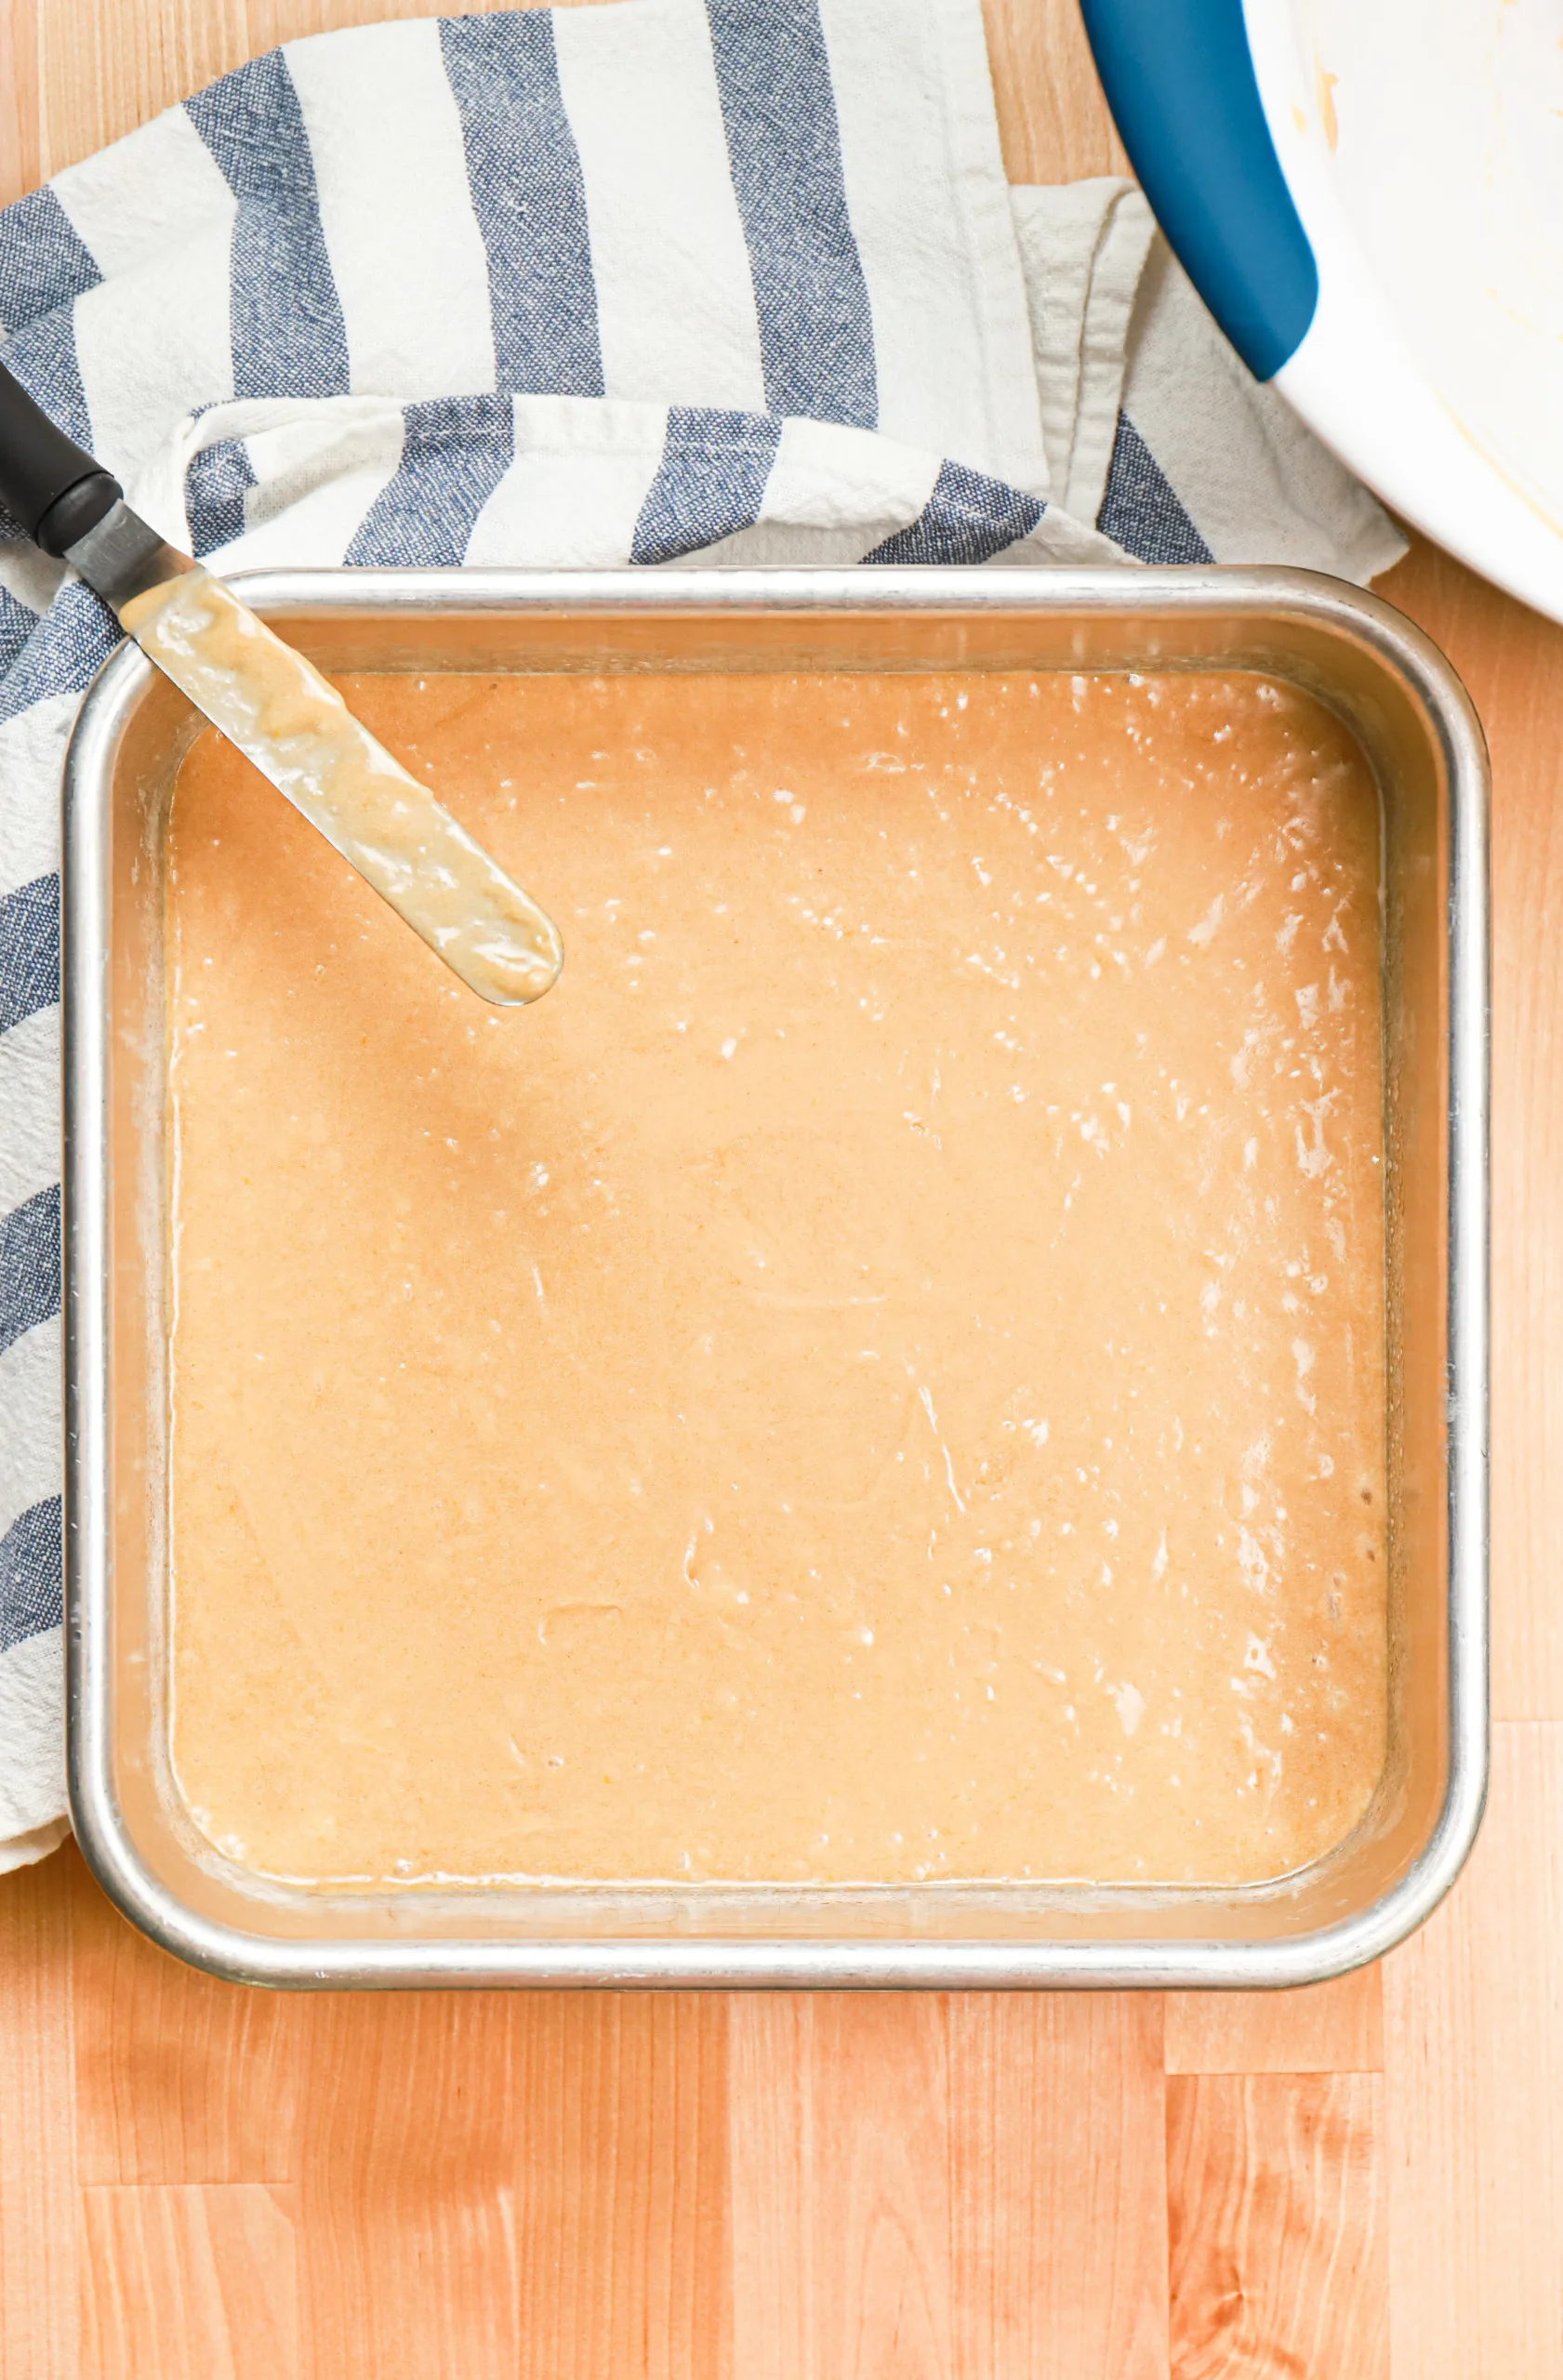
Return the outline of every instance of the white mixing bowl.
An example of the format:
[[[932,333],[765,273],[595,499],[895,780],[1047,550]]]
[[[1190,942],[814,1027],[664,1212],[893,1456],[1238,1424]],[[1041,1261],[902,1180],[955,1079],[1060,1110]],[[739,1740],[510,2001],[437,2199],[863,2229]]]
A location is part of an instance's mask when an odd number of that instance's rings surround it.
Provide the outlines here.
[[[1490,578],[1553,617],[1563,619],[1563,0],[1081,0],[1103,80],[1131,158],[1173,247],[1239,352],[1395,510]]]

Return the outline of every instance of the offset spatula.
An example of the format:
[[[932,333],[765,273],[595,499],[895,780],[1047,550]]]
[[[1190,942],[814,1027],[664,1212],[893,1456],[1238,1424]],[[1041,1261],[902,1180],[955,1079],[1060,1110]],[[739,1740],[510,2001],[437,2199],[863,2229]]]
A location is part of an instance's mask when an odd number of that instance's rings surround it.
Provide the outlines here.
[[[127,506],[114,478],[55,426],[10,374],[0,366],[0,498],[44,552],[68,562],[112,609],[143,651],[339,852],[474,993],[499,1006],[528,1003],[551,988],[563,961],[556,926],[443,806],[367,733],[320,673],[232,596],[223,583],[160,536]]]

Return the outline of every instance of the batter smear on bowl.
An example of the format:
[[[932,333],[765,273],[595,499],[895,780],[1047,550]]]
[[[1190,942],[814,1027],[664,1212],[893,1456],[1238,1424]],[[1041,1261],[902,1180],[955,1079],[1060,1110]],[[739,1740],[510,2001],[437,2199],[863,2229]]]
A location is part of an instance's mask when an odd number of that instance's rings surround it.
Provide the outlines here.
[[[344,681],[351,707],[560,919],[572,960],[546,1002],[500,1013],[470,998],[228,744],[205,734],[183,763],[169,831],[169,1011],[174,1111],[173,1763],[197,1825],[258,1871],[318,1883],[503,1877],[801,1883],[1024,1879],[1238,1883],[1283,1875],[1340,1842],[1371,1799],[1386,1746],[1384,1379],[1377,794],[1349,733],[1297,691],[1250,678],[973,674],[546,677]]]

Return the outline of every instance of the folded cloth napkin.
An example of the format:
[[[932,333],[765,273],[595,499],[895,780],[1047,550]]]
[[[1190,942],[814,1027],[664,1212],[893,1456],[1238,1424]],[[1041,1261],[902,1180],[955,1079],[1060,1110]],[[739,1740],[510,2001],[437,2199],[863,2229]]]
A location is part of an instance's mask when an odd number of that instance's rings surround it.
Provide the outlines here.
[[[1294,561],[1364,580],[1397,558],[1402,543],[1380,509],[1235,359],[1159,240],[1139,192],[1119,180],[1010,192],[1003,176],[977,0],[617,0],[619,5],[377,25],[297,42],[238,71],[0,214],[0,356],[58,419],[113,469],[156,527],[227,570],[267,564],[640,564]],[[82,692],[117,641],[117,627],[86,588],[15,537],[0,538],[0,1868],[40,1856],[63,1833],[58,799],[61,752]]]

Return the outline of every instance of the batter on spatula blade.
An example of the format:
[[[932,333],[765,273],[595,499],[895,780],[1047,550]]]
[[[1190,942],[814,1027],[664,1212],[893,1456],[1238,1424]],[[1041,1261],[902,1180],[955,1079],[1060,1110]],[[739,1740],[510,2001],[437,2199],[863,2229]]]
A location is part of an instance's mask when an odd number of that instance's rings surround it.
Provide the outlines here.
[[[352,865],[470,988],[497,1006],[525,1005],[551,988],[563,963],[563,945],[550,920],[432,796],[369,735],[318,671],[264,625],[225,587],[131,509],[116,479],[54,423],[15,377],[0,364],[0,501],[46,554],[70,563],[158,667]]]
[[[130,599],[120,611],[123,624],[151,658],[302,813],[476,994],[497,1006],[526,1004],[550,989],[563,965],[563,944],[552,922],[446,810],[356,720],[338,694],[302,654],[276,636],[218,579],[197,567]]]

